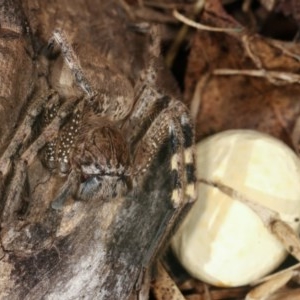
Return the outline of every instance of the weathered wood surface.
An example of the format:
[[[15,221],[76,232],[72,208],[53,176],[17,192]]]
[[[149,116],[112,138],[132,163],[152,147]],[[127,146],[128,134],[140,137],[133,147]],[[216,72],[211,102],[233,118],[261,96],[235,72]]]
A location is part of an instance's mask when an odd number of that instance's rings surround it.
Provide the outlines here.
[[[23,195],[18,204],[1,223],[0,274],[0,299],[126,299],[135,294],[143,280],[143,275],[151,260],[158,251],[174,221],[186,208],[173,209],[169,199],[171,193],[168,158],[168,149],[164,148],[153,165],[144,186],[121,199],[114,199],[108,202],[98,201],[81,202],[70,199],[61,211],[52,210],[50,204],[64,179],[50,174],[43,166],[38,158],[29,168],[27,190]],[[27,43],[26,48],[37,54],[56,28],[64,30],[75,46],[75,49],[89,57],[89,47],[105,54],[133,83],[144,64],[146,47],[144,36],[128,29],[131,23],[117,1],[69,0],[44,1],[40,0],[28,0],[22,2],[23,8],[31,30],[32,40],[27,35],[14,39],[17,44]],[[13,84],[14,95],[8,96],[15,101],[16,110],[13,115],[18,118],[20,109],[24,107],[32,88],[32,84],[37,76],[33,53],[30,62],[23,52],[24,46],[10,49],[13,53],[7,54],[13,63],[8,67],[21,74],[11,82],[1,81],[1,93],[4,89],[3,85]],[[5,126],[1,119],[1,130],[6,131],[14,128]],[[1,45],[12,47],[4,38]],[[1,37],[3,30],[3,24],[1,19]],[[13,112],[5,107],[7,114]],[[4,77],[2,67],[0,76]],[[16,55],[18,60],[13,60]]]
[[[32,59],[33,55],[33,50],[29,34],[26,29],[25,15],[17,1],[9,0],[0,0],[0,65],[1,69],[0,74],[0,119],[1,123],[0,130],[0,153],[8,142],[11,133],[11,129],[15,127],[21,111],[32,92],[35,74],[35,65]]]

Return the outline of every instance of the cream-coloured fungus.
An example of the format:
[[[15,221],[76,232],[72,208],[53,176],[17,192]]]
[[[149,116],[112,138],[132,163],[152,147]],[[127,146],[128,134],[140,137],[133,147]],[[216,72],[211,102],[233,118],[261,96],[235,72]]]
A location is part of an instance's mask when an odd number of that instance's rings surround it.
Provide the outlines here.
[[[212,181],[219,182],[230,187],[257,202],[279,213],[281,219],[285,221],[294,229],[298,229],[300,214],[300,161],[296,154],[284,143],[268,135],[250,130],[230,130],[212,136],[197,144],[197,161],[198,199],[172,240],[172,247],[176,255],[182,264],[190,274],[197,278],[217,286],[238,286],[248,284],[274,270],[285,258],[287,254],[280,242],[268,231],[259,217],[248,207],[243,203],[228,196],[215,187],[199,181]]]

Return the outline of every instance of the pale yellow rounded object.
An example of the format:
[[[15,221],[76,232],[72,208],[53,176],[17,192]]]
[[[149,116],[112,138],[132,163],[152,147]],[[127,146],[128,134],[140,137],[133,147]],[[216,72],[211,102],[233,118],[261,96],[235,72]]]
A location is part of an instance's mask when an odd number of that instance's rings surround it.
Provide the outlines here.
[[[233,287],[249,284],[274,270],[285,258],[287,254],[280,242],[269,232],[255,213],[244,204],[229,197],[215,188],[202,183],[198,183],[198,199],[171,241],[172,248],[181,263],[190,274],[199,279],[214,285]],[[300,206],[300,161],[296,154],[284,143],[268,135],[251,130],[229,130],[212,136],[197,144],[196,148],[197,166],[197,178],[218,181],[235,189],[255,201],[278,212],[283,220],[287,221],[294,229],[299,230]]]

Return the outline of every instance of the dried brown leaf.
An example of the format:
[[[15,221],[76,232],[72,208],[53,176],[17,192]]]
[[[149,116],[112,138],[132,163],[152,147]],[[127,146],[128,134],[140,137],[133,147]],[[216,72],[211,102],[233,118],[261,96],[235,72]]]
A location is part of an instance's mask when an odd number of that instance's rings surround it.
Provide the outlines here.
[[[298,71],[300,67],[300,45],[291,43],[286,43],[265,38],[257,34],[253,35],[246,30],[242,32],[228,33],[217,33],[198,31],[194,38],[185,79],[185,101],[191,108],[192,114],[195,118],[197,140],[214,133],[228,129],[236,129],[240,128],[253,129],[268,133],[283,140],[290,145],[294,145],[292,135],[296,120],[300,113],[300,102],[298,101],[300,90]],[[238,27],[237,22],[227,15],[217,1],[208,1],[200,22],[212,26],[229,28]]]

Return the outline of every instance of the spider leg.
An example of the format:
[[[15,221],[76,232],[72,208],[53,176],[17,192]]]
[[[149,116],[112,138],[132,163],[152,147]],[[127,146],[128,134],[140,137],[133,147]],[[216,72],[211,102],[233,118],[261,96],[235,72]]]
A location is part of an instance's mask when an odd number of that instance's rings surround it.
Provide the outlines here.
[[[141,172],[145,172],[148,168],[151,162],[159,150],[160,146],[165,140],[169,141],[171,156],[171,171],[173,179],[173,184],[172,202],[174,207],[178,207],[185,198],[192,202],[196,198],[195,184],[196,180],[195,173],[194,136],[192,122],[187,109],[182,102],[176,99],[177,94],[176,89],[173,83],[173,79],[161,60],[160,53],[160,35],[158,26],[151,26],[149,33],[149,50],[146,68],[141,74],[135,86],[135,104],[128,120],[124,123],[123,128],[128,137],[128,141],[135,153],[134,165],[135,167],[134,176]]]
[[[177,218],[187,211],[183,208],[188,208],[196,198],[195,156],[194,149],[194,134],[191,120],[187,109],[182,102],[173,99],[169,103],[169,107],[161,111],[148,129],[141,141],[137,144],[135,153],[133,175],[136,185],[140,186],[143,179],[143,175],[148,169],[154,159],[164,141],[168,141],[168,146],[170,150],[170,167],[171,185],[172,191],[170,196],[172,205],[174,209],[169,211],[165,216],[157,233],[150,244],[149,248],[143,259],[142,266],[148,266],[153,258],[157,255],[159,249],[161,249],[164,239],[175,227]]]
[[[61,53],[66,63],[70,69],[77,83],[82,89],[90,98],[94,96],[94,92],[89,82],[85,76],[80,64],[79,60],[76,54],[67,38],[64,34],[60,29],[58,29],[53,32],[53,37],[49,40],[48,45],[49,43],[50,47],[55,43],[57,43],[61,51]]]
[[[134,147],[136,144],[145,133],[151,124],[151,120],[155,119],[158,113],[169,106],[170,102],[179,96],[178,89],[170,72],[165,66],[160,55],[160,41],[159,26],[150,26],[150,39],[148,48],[149,50],[148,56],[146,60],[146,65],[144,69],[141,73],[134,87],[135,95],[134,107],[131,112],[130,117],[123,126],[124,131],[127,132],[129,143]]]
[[[27,150],[22,154],[21,159],[25,161],[27,165],[30,165],[40,149],[45,146],[45,144],[56,137],[57,137],[59,129],[64,122],[67,116],[73,113],[75,106],[78,105],[78,107],[84,105],[84,101],[78,104],[78,102],[82,100],[81,98],[70,98],[65,102],[59,110],[57,116],[53,120],[44,130],[41,134]]]
[[[196,197],[195,185],[196,181],[195,174],[195,165],[193,131],[189,116],[186,107],[179,101],[175,100],[171,100],[168,108],[164,109],[156,118],[148,129],[141,141],[137,144],[134,159],[134,166],[133,175],[138,185],[142,177],[140,175],[146,172],[160,149],[160,147],[166,140],[169,141],[169,148],[171,153],[170,168],[172,179],[172,192],[171,201],[174,208],[178,207],[185,203],[194,201]]]
[[[1,221],[5,222],[9,221],[10,217],[12,217],[14,212],[17,210],[20,205],[22,201],[20,196],[23,190],[27,176],[26,169],[27,167],[24,161],[21,160],[17,165],[15,171],[14,178],[13,176],[13,181],[10,183],[8,191],[9,191],[6,198],[5,205],[2,212]]]
[[[197,196],[196,184],[197,180],[196,175],[196,164],[194,140],[194,133],[192,124],[193,124],[189,113],[185,111],[180,118],[180,122],[184,139],[184,153],[185,173],[187,185],[186,184],[185,194],[190,203],[191,202],[195,201]]]
[[[25,143],[31,138],[32,132],[32,127],[35,121],[37,116],[41,113],[44,107],[47,98],[53,93],[47,89],[47,93],[44,93],[42,88],[42,90],[39,94],[38,92],[37,95],[33,101],[32,105],[28,108],[27,113],[23,121],[16,132],[10,143],[3,154],[0,159],[0,168],[1,180],[5,179],[11,168],[11,163],[13,156],[15,156],[21,146]]]
[[[52,121],[44,130],[38,138],[32,143],[28,149],[24,152],[16,163],[15,169],[15,173],[10,184],[10,188],[8,190],[5,201],[5,206],[3,210],[3,218],[9,218],[13,213],[12,209],[18,206],[18,204],[20,201],[25,181],[27,177],[27,168],[32,162],[38,153],[39,150],[44,147],[46,143],[53,139],[58,135],[59,129],[64,122],[67,116],[73,112],[74,108],[81,99],[79,98],[77,99],[68,99],[62,106],[58,112],[56,117]],[[84,101],[79,104],[83,105]]]
[[[32,138],[33,125],[35,122],[37,117],[42,111],[44,107],[47,98],[53,96],[55,99],[56,94],[50,94],[54,92],[52,92],[47,89],[47,93],[37,93],[37,96],[33,99],[33,103],[29,107],[23,121],[18,128],[10,143],[0,158],[0,199],[3,198],[5,193],[6,179],[12,167],[12,163],[13,159],[18,153],[22,145],[26,145],[29,139]],[[20,177],[22,177],[23,172],[19,170],[19,175],[16,174],[15,183],[17,182],[17,187],[23,187],[24,180],[19,180]],[[13,194],[15,190],[11,190],[11,198],[14,198]],[[14,187],[13,184],[9,186]]]

